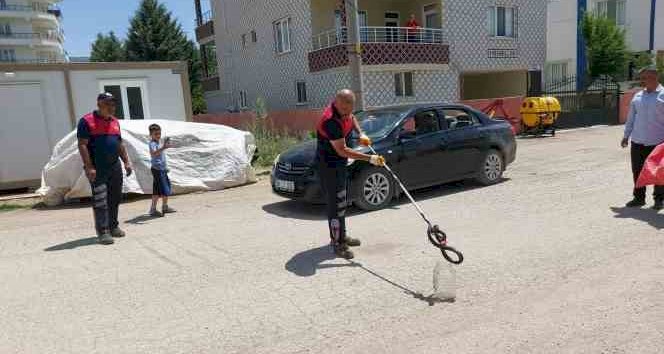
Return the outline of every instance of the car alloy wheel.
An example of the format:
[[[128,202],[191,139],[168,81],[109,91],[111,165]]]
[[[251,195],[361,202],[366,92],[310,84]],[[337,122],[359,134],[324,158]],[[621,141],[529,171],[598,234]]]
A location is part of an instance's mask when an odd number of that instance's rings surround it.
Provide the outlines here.
[[[368,176],[365,180],[363,188],[363,196],[365,201],[370,204],[374,206],[378,206],[383,204],[387,200],[390,195],[390,182],[384,174],[380,173],[373,173]]]
[[[485,162],[484,167],[484,171],[486,179],[487,180],[492,182],[497,180],[501,177],[503,169],[502,160],[498,154],[492,153],[487,156]]]

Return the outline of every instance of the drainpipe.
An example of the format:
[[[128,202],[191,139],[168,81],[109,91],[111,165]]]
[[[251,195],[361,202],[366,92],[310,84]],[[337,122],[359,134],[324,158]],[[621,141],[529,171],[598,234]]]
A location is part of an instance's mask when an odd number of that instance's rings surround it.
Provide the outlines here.
[[[197,26],[201,26],[202,24],[202,9],[201,5],[200,0],[194,0],[195,3],[196,19]]]
[[[576,81],[577,91],[582,91],[584,88],[584,78],[586,74],[586,66],[587,66],[585,42],[583,34],[583,21],[585,14],[587,10],[587,0],[578,0],[577,11],[577,60]]]
[[[650,22],[650,36],[649,49],[652,53],[654,50],[655,35],[656,13],[656,0],[651,0]]]
[[[346,3],[346,12],[349,36],[349,42],[347,46],[348,50],[352,89],[355,93],[356,97],[356,109],[361,110],[365,110],[365,104],[363,92],[362,65],[362,49],[360,39],[360,31],[358,11],[358,0],[344,0]]]

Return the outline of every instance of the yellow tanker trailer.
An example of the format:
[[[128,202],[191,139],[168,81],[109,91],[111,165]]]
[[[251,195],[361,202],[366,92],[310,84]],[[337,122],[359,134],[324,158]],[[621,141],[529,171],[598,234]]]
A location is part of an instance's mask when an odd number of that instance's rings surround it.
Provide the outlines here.
[[[524,99],[520,109],[522,125],[520,135],[534,135],[538,136],[548,134],[555,137],[555,121],[559,118],[561,111],[561,107],[559,101],[553,97],[529,97]]]

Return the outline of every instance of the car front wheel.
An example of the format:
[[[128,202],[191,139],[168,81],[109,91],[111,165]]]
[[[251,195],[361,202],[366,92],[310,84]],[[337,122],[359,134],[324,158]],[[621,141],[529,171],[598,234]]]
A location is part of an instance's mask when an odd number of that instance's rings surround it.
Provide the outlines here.
[[[502,178],[504,170],[504,161],[501,153],[497,150],[491,149],[486,154],[481,166],[477,180],[484,185],[490,185],[498,183]]]
[[[354,182],[353,198],[355,203],[360,209],[369,211],[382,209],[389,205],[394,195],[394,185],[391,178],[386,170],[375,167],[368,167],[360,172]]]

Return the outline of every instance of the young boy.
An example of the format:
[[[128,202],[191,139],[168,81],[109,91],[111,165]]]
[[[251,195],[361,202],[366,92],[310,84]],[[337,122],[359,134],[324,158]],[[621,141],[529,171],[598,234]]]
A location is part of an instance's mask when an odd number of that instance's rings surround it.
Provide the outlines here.
[[[161,148],[159,144],[161,137],[161,127],[156,124],[151,124],[149,129],[151,140],[149,143],[149,148],[151,156],[151,169],[153,177],[153,190],[152,203],[149,214],[154,217],[160,217],[167,213],[172,213],[176,210],[168,206],[168,197],[171,193],[171,185],[167,173],[166,160],[163,151],[171,147],[168,137]],[[162,213],[158,212],[156,208],[159,198],[163,198]]]

